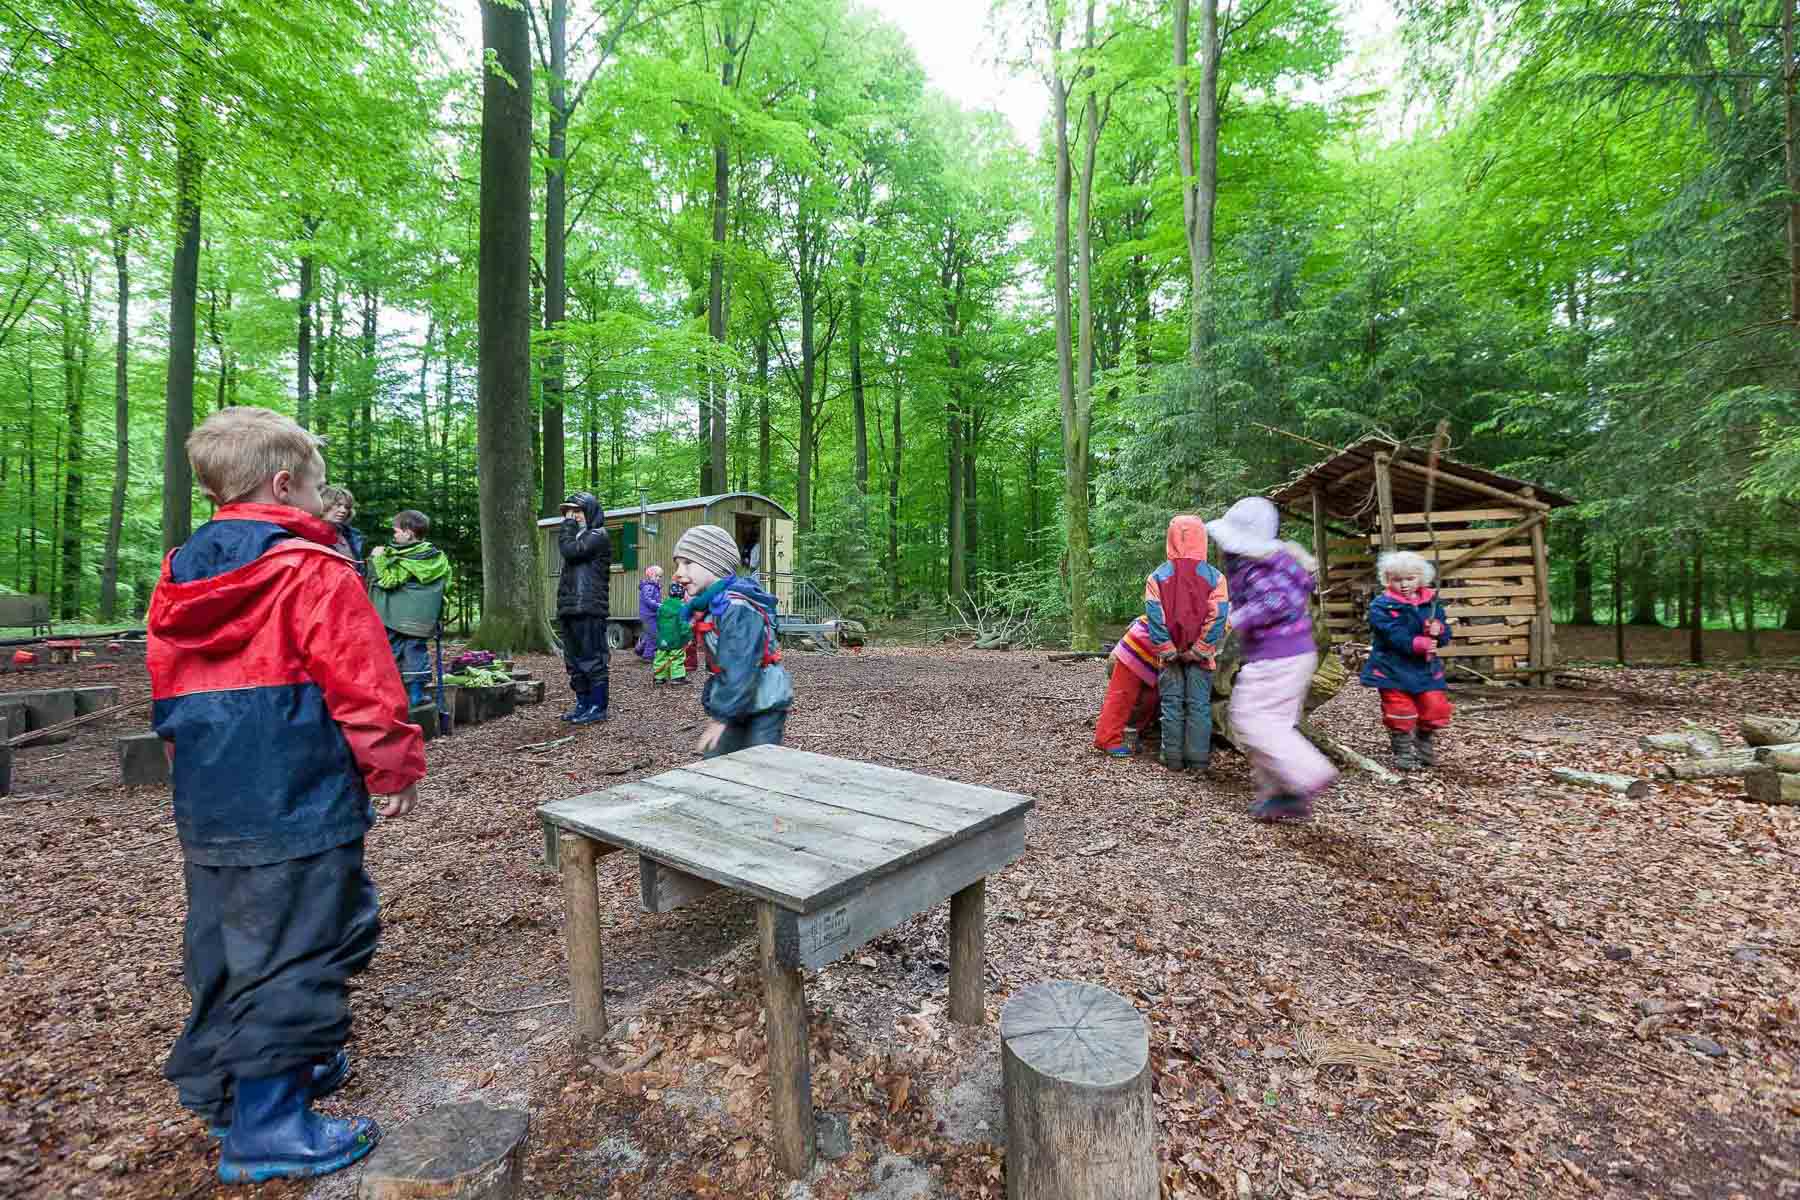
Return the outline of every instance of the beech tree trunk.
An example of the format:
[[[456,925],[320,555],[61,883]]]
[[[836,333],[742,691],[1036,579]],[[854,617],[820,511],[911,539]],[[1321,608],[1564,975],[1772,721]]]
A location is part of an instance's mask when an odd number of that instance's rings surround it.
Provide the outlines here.
[[[1189,364],[1199,366],[1204,348],[1211,338],[1211,277],[1217,193],[1217,162],[1219,138],[1219,85],[1221,46],[1218,24],[1218,0],[1201,0],[1201,77],[1196,92],[1197,105],[1189,99],[1189,46],[1190,0],[1176,0],[1173,22],[1173,64],[1176,74],[1178,156],[1182,179],[1183,219],[1190,271]]]
[[[722,357],[726,349],[727,327],[724,297],[724,257],[728,228],[730,165],[729,144],[721,132],[714,140],[711,227],[712,250],[709,267],[708,320],[709,334]],[[723,364],[709,370],[706,401],[711,409],[709,456],[709,486],[702,489],[707,494],[728,488],[726,452],[728,443],[725,396],[726,384]],[[737,49],[734,17],[728,17],[722,32],[724,54],[721,70],[721,85],[727,92],[733,88]]]
[[[899,546],[900,494],[903,442],[901,399],[897,393],[893,398],[891,467],[888,478],[888,544],[891,604],[897,613],[901,600],[901,571]]]
[[[859,239],[854,249],[854,271],[849,282],[849,325],[850,382],[852,405],[853,456],[853,477],[859,500],[867,495],[869,478],[869,456],[865,384],[862,360],[863,292],[863,274],[867,260],[866,245]]]
[[[88,369],[92,296],[92,269],[85,264],[68,272],[61,299],[64,391],[67,450],[63,476],[64,488],[61,546],[62,558],[61,619],[71,621],[80,616],[82,570],[84,455],[83,403]],[[77,285],[80,289],[78,301],[69,291]]]
[[[548,20],[549,58],[548,102],[549,120],[544,227],[545,251],[544,328],[551,333],[560,330],[566,318],[567,290],[566,259],[566,169],[568,113],[567,94],[567,0],[551,0]],[[566,450],[564,400],[565,356],[561,345],[553,342],[546,356],[542,383],[541,442],[541,513],[546,516],[556,514],[565,495]]]
[[[478,487],[483,579],[483,606],[474,644],[497,651],[546,648],[537,553],[533,476],[528,431],[534,425],[530,392],[532,89],[527,18],[524,8],[487,0],[481,4],[484,54],[491,54],[499,71],[483,72],[478,300]]]
[[[115,453],[111,500],[101,575],[99,618],[102,623],[110,623],[117,618],[117,585],[122,526],[130,472],[129,428],[129,319],[130,285],[129,256],[131,229],[119,214],[109,178],[108,185],[109,206],[113,211],[110,234],[116,278],[115,383]]]
[[[1088,467],[1091,412],[1075,389],[1070,266],[1070,207],[1072,192],[1072,171],[1068,124],[1069,97],[1073,82],[1062,66],[1063,20],[1053,3],[1046,3],[1052,57],[1048,68],[1056,152],[1053,210],[1054,233],[1053,298],[1064,465],[1065,502],[1067,510],[1068,571],[1067,578],[1071,616],[1071,650],[1091,650],[1097,645],[1088,592],[1091,563],[1088,522]]]
[[[768,387],[770,359],[769,326],[764,322],[758,333],[756,350],[758,431],[757,474],[759,494],[766,496],[771,492],[771,425]]]
[[[197,143],[198,104],[190,82],[182,81],[177,92],[175,187],[175,248],[171,271],[168,363],[165,399],[162,505],[162,539],[165,552],[184,543],[191,533],[193,474],[184,446],[194,426],[193,408],[196,360],[196,313],[201,224],[201,187],[203,163]]]

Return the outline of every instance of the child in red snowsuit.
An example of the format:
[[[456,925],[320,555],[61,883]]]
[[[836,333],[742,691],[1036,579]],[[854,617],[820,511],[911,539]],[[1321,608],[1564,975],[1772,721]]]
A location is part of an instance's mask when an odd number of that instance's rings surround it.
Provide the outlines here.
[[[1371,653],[1359,679],[1364,685],[1378,689],[1396,766],[1403,771],[1437,766],[1437,734],[1450,724],[1453,710],[1448,695],[1443,661],[1436,652],[1453,638],[1443,607],[1430,586],[1434,573],[1431,564],[1415,552],[1399,551],[1382,555],[1377,564],[1378,577],[1386,589],[1372,600],[1368,616],[1371,633]]]
[[[377,897],[364,867],[364,836],[373,823],[370,794],[388,796],[380,815],[397,818],[411,811],[425,766],[422,731],[407,722],[407,698],[384,631],[352,559],[334,549],[340,531],[322,518],[320,439],[277,412],[232,406],[206,420],[186,444],[196,477],[217,507],[213,517],[167,557],[147,618],[154,729],[170,747],[175,822],[183,852],[187,905],[183,960],[192,1011],[164,1069],[185,1106],[205,1119],[222,1142],[218,1174],[227,1183],[313,1176],[341,1169],[369,1153],[380,1133],[373,1120],[321,1118],[310,1106],[347,1077],[348,980],[369,964],[379,933]]]

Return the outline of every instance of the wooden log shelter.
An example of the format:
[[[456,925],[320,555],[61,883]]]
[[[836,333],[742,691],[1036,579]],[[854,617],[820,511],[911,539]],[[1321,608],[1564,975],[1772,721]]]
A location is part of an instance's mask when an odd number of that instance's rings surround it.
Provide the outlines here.
[[[1540,486],[1385,439],[1369,437],[1306,469],[1270,495],[1274,502],[1313,530],[1323,608],[1334,644],[1368,644],[1367,607],[1379,588],[1374,561],[1382,551],[1414,550],[1435,564],[1439,588],[1457,639],[1441,652],[1449,667],[1464,665],[1485,676],[1546,681],[1556,666],[1546,529],[1551,513],[1576,502]]]
[[[1029,797],[861,762],[847,761],[779,746],[762,746],[707,760],[601,792],[543,804],[538,810],[564,886],[566,935],[578,1040],[600,1040],[607,1033],[596,857],[621,848],[639,857],[640,901],[646,912],[668,912],[723,887],[755,899],[767,1022],[770,1095],[776,1162],[790,1176],[803,1179],[814,1164],[815,1138],[802,970],[823,967],[912,916],[949,900],[950,1018],[974,1026],[985,1021],[985,879],[1023,855]]]

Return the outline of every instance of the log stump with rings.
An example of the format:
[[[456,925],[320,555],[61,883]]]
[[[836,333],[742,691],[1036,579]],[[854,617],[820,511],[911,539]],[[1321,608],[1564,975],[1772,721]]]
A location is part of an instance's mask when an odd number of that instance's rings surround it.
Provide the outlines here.
[[[1009,999],[1001,1013],[1002,1072],[1007,1128],[1006,1180],[1008,1200],[1158,1200],[1161,1171],[1156,1154],[1147,1022],[1126,999],[1102,987],[1069,980],[1052,980],[1026,988]]]
[[[530,1117],[524,1110],[494,1107],[476,1100],[434,1107],[387,1134],[367,1160],[361,1175],[358,1200],[514,1200],[520,1194]]]

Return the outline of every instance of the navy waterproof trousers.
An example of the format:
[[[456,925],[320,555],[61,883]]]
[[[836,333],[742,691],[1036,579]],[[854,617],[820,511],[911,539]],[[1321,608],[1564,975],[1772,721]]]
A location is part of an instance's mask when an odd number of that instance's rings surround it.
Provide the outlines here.
[[[360,839],[309,857],[250,867],[184,866],[188,908],[184,937],[184,977],[191,1001],[190,1015],[165,1064],[164,1076],[177,1085],[181,1104],[211,1123],[230,1122],[233,1079],[266,1077],[327,1057],[344,1046],[351,1026],[346,983],[370,964],[379,936],[378,901],[373,883],[364,869],[364,843]]]
[[[607,622],[604,617],[565,615],[559,618],[563,637],[563,654],[571,688],[577,697],[590,692],[604,692],[608,683],[608,659]]]

